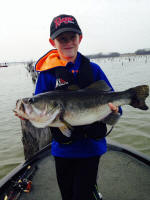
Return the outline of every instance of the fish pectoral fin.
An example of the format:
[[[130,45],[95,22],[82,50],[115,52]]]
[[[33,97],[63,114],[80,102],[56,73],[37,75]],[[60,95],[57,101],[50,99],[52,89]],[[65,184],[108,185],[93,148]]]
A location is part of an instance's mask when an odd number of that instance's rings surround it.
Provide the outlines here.
[[[71,137],[71,130],[65,125],[60,127],[59,126],[60,131],[67,137]]]
[[[61,121],[67,128],[68,126],[68,130],[69,128],[72,132],[73,131],[73,127],[70,125],[72,124],[70,124],[66,121],[63,119],[61,119]]]
[[[71,133],[73,133],[70,131],[73,131],[73,127],[67,122],[65,120],[61,119],[61,122],[65,125],[60,127],[59,128],[63,134],[67,137],[71,137]]]

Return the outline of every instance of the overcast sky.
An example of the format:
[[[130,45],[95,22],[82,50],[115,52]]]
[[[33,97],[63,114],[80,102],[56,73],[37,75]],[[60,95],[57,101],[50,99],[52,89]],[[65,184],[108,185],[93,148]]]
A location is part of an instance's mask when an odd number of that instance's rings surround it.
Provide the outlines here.
[[[80,46],[79,51],[86,55],[89,54],[101,52],[118,52],[122,53],[127,52],[132,52],[142,48],[150,48],[150,0],[73,0],[75,1],[67,0],[0,0],[0,62],[28,60],[32,59],[36,60],[52,48],[48,41],[49,37],[49,28],[52,18],[60,14],[71,14],[75,16],[83,32],[83,39]]]

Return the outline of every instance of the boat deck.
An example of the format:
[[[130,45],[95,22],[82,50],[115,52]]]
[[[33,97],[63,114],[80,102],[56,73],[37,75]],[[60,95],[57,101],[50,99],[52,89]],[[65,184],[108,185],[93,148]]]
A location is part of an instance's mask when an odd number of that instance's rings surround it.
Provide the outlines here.
[[[128,154],[124,152],[120,151],[115,151],[117,149],[109,148],[108,152],[102,157],[99,171],[98,180],[98,185],[101,192],[104,200],[150,200],[150,166],[140,161]],[[50,151],[49,154],[44,157],[40,160],[36,162],[38,168],[33,178],[32,185],[32,189],[30,193],[22,193],[19,199],[22,200],[42,200],[46,199],[53,200],[61,200],[60,192],[57,185],[54,160],[52,156],[50,156]]]

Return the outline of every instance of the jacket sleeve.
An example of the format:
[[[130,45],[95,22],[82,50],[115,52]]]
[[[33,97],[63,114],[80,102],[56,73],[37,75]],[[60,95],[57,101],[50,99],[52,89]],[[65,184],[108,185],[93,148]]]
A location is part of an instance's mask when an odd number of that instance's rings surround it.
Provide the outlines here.
[[[56,78],[48,71],[43,71],[39,73],[36,85],[35,91],[35,95],[37,94],[46,92],[54,90],[56,82]]]

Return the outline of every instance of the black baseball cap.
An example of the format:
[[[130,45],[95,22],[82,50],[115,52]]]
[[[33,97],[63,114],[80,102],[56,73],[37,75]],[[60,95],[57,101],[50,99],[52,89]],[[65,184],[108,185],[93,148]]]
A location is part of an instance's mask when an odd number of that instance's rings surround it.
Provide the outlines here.
[[[53,40],[60,34],[64,32],[68,32],[66,31],[78,33],[80,36],[82,33],[82,32],[78,24],[76,18],[71,15],[62,14],[62,15],[57,16],[53,19],[51,24],[50,27],[50,36]]]

